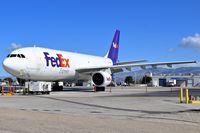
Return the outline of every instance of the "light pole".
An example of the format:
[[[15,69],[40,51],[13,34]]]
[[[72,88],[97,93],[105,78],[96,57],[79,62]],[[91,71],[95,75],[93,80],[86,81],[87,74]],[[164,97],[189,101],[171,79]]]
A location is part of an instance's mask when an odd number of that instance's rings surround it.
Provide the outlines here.
[[[134,83],[136,87],[136,72],[134,72],[135,76],[135,82]]]
[[[136,86],[136,73],[137,72],[133,71],[134,75],[134,86]],[[132,75],[132,77],[133,77],[133,76]]]
[[[147,84],[146,79],[147,77],[145,73],[145,78],[146,90],[146,94],[147,92]]]

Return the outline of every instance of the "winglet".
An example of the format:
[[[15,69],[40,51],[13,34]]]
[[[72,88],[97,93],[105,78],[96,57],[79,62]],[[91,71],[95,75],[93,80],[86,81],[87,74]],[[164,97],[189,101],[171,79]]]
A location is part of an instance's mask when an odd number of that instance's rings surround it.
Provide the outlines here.
[[[117,29],[115,33],[112,41],[111,44],[109,51],[107,55],[107,58],[110,58],[115,66],[116,62],[117,64],[118,56],[119,45],[120,31],[118,30]]]

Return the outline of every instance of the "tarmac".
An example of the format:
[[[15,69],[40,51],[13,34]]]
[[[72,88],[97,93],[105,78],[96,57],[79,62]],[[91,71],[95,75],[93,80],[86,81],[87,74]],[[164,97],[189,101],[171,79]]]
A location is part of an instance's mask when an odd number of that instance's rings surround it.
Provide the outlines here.
[[[179,88],[157,87],[112,87],[110,93],[110,88],[106,88],[106,92],[95,92],[90,88],[78,87],[73,88],[65,88],[65,90],[61,92],[53,92],[49,95],[25,95],[17,94],[13,96],[0,96],[0,133],[68,133],[100,133],[104,132],[109,133],[152,133],[175,133],[173,132],[180,133],[200,133],[200,105],[196,104],[179,104]],[[189,89],[189,94],[200,96],[200,88],[195,88],[193,89]]]

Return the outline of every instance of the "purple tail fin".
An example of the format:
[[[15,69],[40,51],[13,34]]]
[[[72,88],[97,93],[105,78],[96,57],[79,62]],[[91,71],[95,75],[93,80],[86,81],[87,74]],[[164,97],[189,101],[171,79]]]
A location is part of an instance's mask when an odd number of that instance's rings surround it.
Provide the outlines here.
[[[119,45],[120,31],[118,30],[116,30],[115,34],[112,41],[110,48],[108,52],[107,58],[110,58],[115,66],[116,62],[117,64],[118,58],[118,53]]]

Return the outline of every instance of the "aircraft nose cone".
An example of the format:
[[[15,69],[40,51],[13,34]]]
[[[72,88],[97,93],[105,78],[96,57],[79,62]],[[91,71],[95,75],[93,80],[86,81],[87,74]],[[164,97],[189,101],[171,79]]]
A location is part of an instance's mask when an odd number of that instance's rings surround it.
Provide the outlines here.
[[[6,71],[9,71],[11,68],[11,62],[7,59],[6,58],[3,62],[3,66]]]
[[[26,62],[18,62],[20,61],[13,58],[6,58],[3,62],[2,64],[4,69],[6,69],[4,70],[11,74],[17,77],[22,75],[21,74],[20,72],[25,69],[26,65],[25,67],[25,64],[22,64]]]
[[[18,67],[19,63],[17,62],[15,61],[17,60],[12,60],[8,58],[6,58],[3,62],[3,68],[9,73],[13,75],[16,75],[18,72]]]

